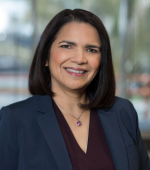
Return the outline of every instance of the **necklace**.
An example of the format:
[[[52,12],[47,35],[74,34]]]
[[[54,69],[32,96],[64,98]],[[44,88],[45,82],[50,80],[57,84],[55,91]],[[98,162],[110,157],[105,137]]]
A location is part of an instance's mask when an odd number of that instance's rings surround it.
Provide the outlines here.
[[[81,120],[80,122],[79,119],[80,118],[84,111],[84,109],[82,112],[80,116],[79,115],[79,118],[78,118],[75,117],[67,111],[60,105],[55,101],[59,106],[72,116],[76,119],[78,120],[77,122],[78,126],[81,126],[82,125]]]

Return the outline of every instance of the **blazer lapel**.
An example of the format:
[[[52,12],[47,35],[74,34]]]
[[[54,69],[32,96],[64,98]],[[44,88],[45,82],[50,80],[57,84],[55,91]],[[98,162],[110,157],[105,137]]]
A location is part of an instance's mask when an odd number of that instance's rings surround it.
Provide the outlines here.
[[[55,113],[53,109],[51,97],[47,95],[43,96],[39,96],[38,103],[36,103],[37,107],[38,107],[38,111],[43,113],[43,115],[37,118],[37,121],[46,140],[51,151],[58,166],[59,170],[64,170],[68,169],[69,170],[73,170],[69,156],[66,145],[59,126]],[[117,116],[115,112],[107,111],[107,112],[102,109],[98,109],[98,114],[103,127],[104,132],[107,140],[110,151],[115,165],[116,170],[129,170],[127,155],[126,150],[122,136],[121,132],[120,131],[117,119]],[[90,92],[89,94],[93,99],[93,94],[92,96]]]
[[[122,136],[122,134],[121,134],[117,120],[117,116],[115,112],[108,111],[106,112],[103,110],[99,109],[98,112],[99,117],[101,121],[105,134],[112,156],[116,169],[117,170],[129,170],[129,168],[127,156],[126,150]]]
[[[47,95],[45,96],[41,96],[39,97],[40,99],[38,103],[38,110],[41,112],[43,112],[43,115],[37,118],[37,121],[45,138],[50,149],[57,164],[59,170],[73,170],[72,167],[70,159],[65,142],[63,137],[58,123],[57,118],[53,109],[51,98],[51,97]]]

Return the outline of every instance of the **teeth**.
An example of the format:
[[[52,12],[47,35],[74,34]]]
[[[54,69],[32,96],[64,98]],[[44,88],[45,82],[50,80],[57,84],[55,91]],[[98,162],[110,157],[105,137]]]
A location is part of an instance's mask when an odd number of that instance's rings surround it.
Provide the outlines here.
[[[66,68],[66,70],[67,70],[71,72],[82,74],[85,72],[83,71],[79,71],[71,69]]]

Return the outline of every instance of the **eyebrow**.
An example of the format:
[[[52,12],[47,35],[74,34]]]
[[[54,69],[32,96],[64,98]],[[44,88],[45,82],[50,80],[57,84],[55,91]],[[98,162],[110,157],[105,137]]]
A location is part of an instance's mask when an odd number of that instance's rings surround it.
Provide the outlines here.
[[[64,40],[60,42],[59,41],[59,45],[61,43],[66,43],[72,45],[77,46],[77,44],[73,42]],[[88,48],[98,48],[100,50],[102,48],[96,45],[87,44],[85,47]]]

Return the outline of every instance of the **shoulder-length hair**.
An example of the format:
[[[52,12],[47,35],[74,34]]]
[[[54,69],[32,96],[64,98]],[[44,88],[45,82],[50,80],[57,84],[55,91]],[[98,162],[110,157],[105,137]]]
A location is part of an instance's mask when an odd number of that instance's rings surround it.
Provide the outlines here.
[[[57,14],[48,24],[45,29],[41,36],[40,40],[35,51],[35,52],[31,66],[29,76],[29,92],[33,95],[45,95],[47,94],[53,97],[56,93],[53,93],[49,87],[50,81],[51,81],[51,77],[49,69],[45,65],[46,61],[49,61],[50,56],[49,56],[52,44],[55,40],[57,38],[57,34],[62,27],[66,24],[71,22],[88,23],[97,29],[101,42],[101,61],[98,73],[88,87],[87,90],[94,94],[94,98],[92,100],[89,104],[80,104],[80,107],[84,109],[110,108],[113,104],[115,97],[115,79],[113,67],[111,49],[110,44],[109,37],[105,28],[101,20],[97,16],[90,12],[82,9],[76,9],[72,10],[66,9]]]

